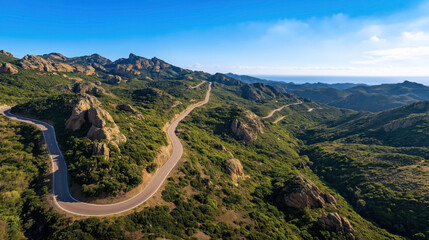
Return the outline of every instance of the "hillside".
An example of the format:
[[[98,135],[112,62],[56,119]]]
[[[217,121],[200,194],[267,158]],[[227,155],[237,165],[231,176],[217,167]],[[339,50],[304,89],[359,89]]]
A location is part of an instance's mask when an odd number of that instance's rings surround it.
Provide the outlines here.
[[[359,111],[365,111],[378,112],[418,101],[429,100],[429,87],[420,84],[407,81],[402,82],[404,83],[392,84],[385,84],[370,86],[358,86],[343,90],[336,90],[328,88],[316,89],[304,89],[293,91],[299,96],[310,98],[315,101],[327,104],[332,106],[351,109]],[[331,93],[335,91],[335,95]]]
[[[40,132],[25,124],[18,124],[2,116],[2,126],[8,126],[6,138],[1,138],[1,146],[16,145],[2,163],[2,167],[14,166],[14,171],[31,174],[18,190],[5,187],[0,189],[2,196],[14,195],[14,205],[4,201],[0,207],[0,224],[8,236],[24,236],[30,239],[151,239],[159,238],[176,239],[365,239],[398,239],[427,234],[421,216],[401,222],[400,218],[383,225],[379,222],[389,212],[388,208],[360,210],[343,186],[334,185],[325,173],[336,168],[317,164],[315,146],[309,146],[308,138],[320,139],[319,144],[333,140],[336,127],[349,123],[342,131],[353,130],[353,121],[371,116],[310,101],[262,83],[249,84],[222,74],[211,74],[184,69],[155,58],[150,59],[130,54],[128,58],[112,61],[98,55],[68,58],[58,53],[39,56],[30,55],[20,59],[4,55],[0,59],[18,71],[0,73],[0,104],[13,105],[12,113],[48,122],[54,126],[56,137],[67,163],[72,194],[81,200],[95,204],[113,203],[130,198],[149,181],[153,175],[165,162],[171,149],[165,130],[173,118],[193,104],[203,99],[210,83],[212,87],[210,101],[204,106],[194,109],[178,126],[176,132],[183,145],[184,155],[157,193],[139,207],[123,214],[103,218],[77,217],[54,206],[52,202],[52,179],[45,176],[50,170]],[[391,211],[414,211],[415,204],[427,204],[417,192],[398,187],[397,192],[416,197],[412,204],[397,204]],[[404,164],[424,164],[425,154],[407,159]],[[37,166],[20,165],[16,157],[20,154]],[[330,134],[328,140],[318,135],[323,129]],[[393,225],[399,221],[407,231],[400,231]],[[350,172],[359,171],[361,165],[351,165]],[[395,115],[398,119],[409,116],[398,111]],[[373,192],[371,196],[384,197],[383,192]],[[366,180],[370,183],[378,181],[370,175]],[[371,206],[370,196],[365,195],[363,199]],[[28,128],[24,133],[15,126]],[[402,154],[415,154],[404,150]],[[354,182],[343,181],[351,186]],[[9,212],[13,206],[18,210]],[[13,177],[19,180],[19,173]],[[424,147],[419,154],[425,153]]]
[[[307,83],[299,84],[291,82],[285,82],[270,80],[263,79],[246,75],[239,75],[231,73],[224,74],[225,75],[247,83],[263,83],[267,85],[273,86],[284,91],[289,92],[300,89],[310,89],[331,88],[341,90],[351,88],[357,86],[365,86],[365,84],[345,83],[336,83],[332,84],[317,82],[319,83]]]
[[[347,118],[332,122],[325,126],[319,126],[305,132],[302,136],[303,140],[312,144],[301,153],[308,156],[312,164],[312,169],[327,182],[349,200],[358,212],[393,232],[409,236],[418,235],[428,230],[429,208],[429,184],[428,152],[429,102],[425,101],[411,104],[374,114],[352,114]]]
[[[343,83],[333,84],[313,83],[299,84],[280,82],[256,78],[244,75],[236,75],[228,72],[228,76],[241,80],[248,83],[255,83],[260,82],[275,87],[284,92],[293,93],[298,96],[311,99],[317,102],[322,103],[341,108],[345,108],[360,111],[364,111],[377,112],[397,107],[418,101],[429,100],[429,87],[425,86],[421,84],[408,81],[396,84],[385,84],[368,86],[364,85]]]

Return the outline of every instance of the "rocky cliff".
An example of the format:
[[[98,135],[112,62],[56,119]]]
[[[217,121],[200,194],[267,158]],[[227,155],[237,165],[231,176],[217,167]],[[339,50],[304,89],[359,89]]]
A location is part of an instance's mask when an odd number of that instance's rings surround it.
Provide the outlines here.
[[[322,217],[318,220],[318,224],[322,229],[335,232],[341,232],[346,235],[349,239],[355,239],[354,235],[355,231],[349,221],[345,218],[341,216],[337,213],[326,213],[322,215]]]
[[[0,64],[0,73],[9,74],[11,75],[16,74],[19,72],[17,68],[11,64],[9,63],[4,63]]]
[[[91,75],[95,74],[95,70],[92,66],[72,65],[59,61],[59,60],[63,60],[64,56],[60,54],[53,54],[48,58],[46,59],[42,57],[34,55],[27,55],[19,61],[18,65],[25,69],[38,70],[38,71],[55,72],[55,71],[62,72],[74,72],[83,73],[87,75]]]
[[[258,116],[252,112],[246,109],[240,117],[234,119],[231,124],[231,131],[238,137],[244,140],[245,141],[249,142],[253,141],[257,139],[259,133],[263,133],[263,125]]]
[[[104,139],[113,144],[118,145],[126,142],[126,137],[120,132],[119,128],[116,124],[111,116],[108,112],[101,108],[101,103],[94,97],[88,95],[84,95],[86,96],[76,104],[70,117],[66,122],[66,128],[75,131],[80,129],[86,121],[89,121],[92,125],[90,129],[87,134],[87,137],[93,140],[102,140]]]
[[[329,203],[336,207],[336,199],[331,195],[327,193],[320,191],[318,187],[311,181],[305,178],[303,175],[299,174],[287,183],[287,186],[283,189],[284,193],[284,202],[286,206],[300,209],[305,208],[324,208],[328,202]]]
[[[243,179],[246,177],[244,173],[243,167],[239,159],[233,158],[232,158],[227,161],[228,167],[228,171],[234,183],[236,184],[239,179]]]
[[[13,54],[10,53],[5,51],[6,50],[0,50],[0,55],[4,55],[8,57],[14,57]]]
[[[429,115],[427,114],[422,114],[424,115],[420,115],[412,116],[396,120],[389,123],[383,126],[383,128],[385,132],[389,132],[396,131],[396,130],[409,127],[415,124],[420,121],[429,121]]]

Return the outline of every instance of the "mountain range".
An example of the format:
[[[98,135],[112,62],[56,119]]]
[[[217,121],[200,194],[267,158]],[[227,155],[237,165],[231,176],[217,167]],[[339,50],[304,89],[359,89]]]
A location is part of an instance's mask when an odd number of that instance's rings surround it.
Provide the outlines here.
[[[371,86],[309,84],[301,85],[227,76],[220,73],[212,74],[184,69],[157,58],[144,58],[135,54],[113,61],[96,54],[69,58],[59,53],[40,55],[27,55],[20,59],[5,51],[0,51],[0,111],[11,108],[11,114],[48,123],[54,127],[54,136],[65,159],[68,175],[64,177],[75,200],[95,204],[115,204],[134,197],[153,180],[162,181],[158,190],[139,206],[116,215],[104,217],[77,216],[58,207],[53,198],[51,160],[48,156],[46,142],[40,130],[31,124],[16,122],[8,115],[0,115],[0,235],[1,239],[279,239],[426,239],[429,234],[428,163],[429,101],[422,101],[426,95],[426,86],[409,82],[398,84]],[[183,155],[164,180],[154,177],[168,161],[174,147],[171,138],[172,132],[180,139]],[[364,102],[375,113],[356,111]],[[173,131],[169,130],[178,116],[184,117]],[[344,99],[349,99],[343,106],[332,106]],[[377,102],[380,97],[388,97],[385,102]],[[303,94],[317,92],[312,97]]]
[[[418,101],[429,100],[429,87],[422,84],[406,81],[402,83],[392,84],[371,85],[371,86],[366,85],[340,84],[327,84],[317,83],[297,84],[280,82],[261,79],[241,75],[227,74],[230,76],[248,82],[262,82],[268,85],[274,86],[283,91],[293,93],[301,97],[308,98],[318,102],[341,108],[346,108],[361,111],[365,111],[376,112],[389,109]]]

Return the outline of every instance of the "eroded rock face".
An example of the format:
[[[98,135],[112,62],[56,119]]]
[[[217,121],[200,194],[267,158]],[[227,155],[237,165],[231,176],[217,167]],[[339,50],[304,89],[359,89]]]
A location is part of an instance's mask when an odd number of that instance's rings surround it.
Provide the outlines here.
[[[336,201],[335,197],[327,193],[320,191],[318,187],[311,181],[305,178],[303,175],[299,174],[290,181],[289,181],[287,186],[284,189],[284,202],[286,206],[300,209],[305,208],[324,208],[326,205],[326,203],[329,203],[336,207]]]
[[[17,68],[11,64],[9,63],[4,63],[0,64],[0,73],[9,74],[11,75],[16,74],[19,72]]]
[[[70,129],[74,131],[81,129],[81,128],[86,121],[86,117],[87,111],[93,107],[94,106],[98,106],[102,104],[94,97],[87,95],[77,103],[73,109],[72,115],[69,118],[66,122],[66,129]]]
[[[109,82],[110,83],[114,84],[118,84],[122,82],[122,78],[120,76],[108,74],[106,77],[106,78]]]
[[[85,73],[86,75],[90,75],[94,74],[94,68],[90,66],[86,67],[79,65],[71,65],[66,63],[54,61],[57,60],[61,60],[65,57],[60,54],[52,54],[46,59],[40,56],[32,55],[27,55],[23,58],[22,58],[18,64],[24,69],[28,69],[41,71],[52,72],[56,71],[61,72],[76,72]]]
[[[318,221],[318,225],[323,229],[329,231],[337,232],[341,232],[343,233],[351,239],[355,239],[354,235],[355,231],[349,221],[345,218],[341,216],[337,213],[326,213],[322,215],[322,216]]]
[[[233,158],[232,158],[227,161],[228,165],[228,170],[231,177],[235,183],[240,179],[244,179],[245,177],[243,167],[239,159]]]
[[[93,145],[92,154],[92,155],[97,156],[104,156],[105,161],[106,160],[109,160],[109,153],[110,149],[108,148],[106,144],[102,143],[96,143]]]
[[[429,121],[429,115],[418,115],[420,116],[415,116],[399,119],[391,122],[383,126],[383,128],[385,132],[389,132],[396,131],[396,130],[409,127],[420,121]]]
[[[76,83],[73,87],[72,91],[75,93],[88,94],[99,96],[106,93],[105,89],[93,83]]]
[[[0,50],[0,55],[4,55],[10,57],[14,57],[11,53],[7,52],[4,50]]]
[[[234,134],[239,137],[245,141],[250,142],[256,140],[258,136],[258,133],[263,133],[263,125],[261,121],[260,122],[259,117],[252,112],[248,110],[244,111],[244,112],[242,117],[234,119],[231,125],[231,129]]]
[[[116,124],[111,116],[108,112],[101,108],[101,103],[94,97],[87,95],[76,104],[73,110],[71,117],[67,120],[66,124],[66,128],[75,131],[80,129],[86,121],[89,121],[92,125],[86,136],[92,140],[102,140],[104,139],[113,144],[118,145],[126,142],[126,137],[120,132],[119,128]]]

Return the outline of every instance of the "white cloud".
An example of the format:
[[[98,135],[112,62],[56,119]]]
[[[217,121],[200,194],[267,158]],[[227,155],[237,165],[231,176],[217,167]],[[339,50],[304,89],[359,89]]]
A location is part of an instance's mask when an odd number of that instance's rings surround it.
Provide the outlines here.
[[[363,41],[363,43],[367,43],[376,44],[384,43],[388,40],[381,38],[377,37],[379,36],[374,35],[372,36],[367,40]]]
[[[426,60],[429,56],[429,46],[420,46],[422,47],[406,48],[396,48],[370,51],[366,52],[366,58],[369,60],[355,61],[352,63],[359,64],[370,64],[377,63],[394,61],[417,60]]]
[[[413,42],[418,42],[425,43],[425,42],[429,43],[429,33],[427,33],[422,31],[414,32],[410,32],[406,31],[402,33],[402,37],[404,41]]]

